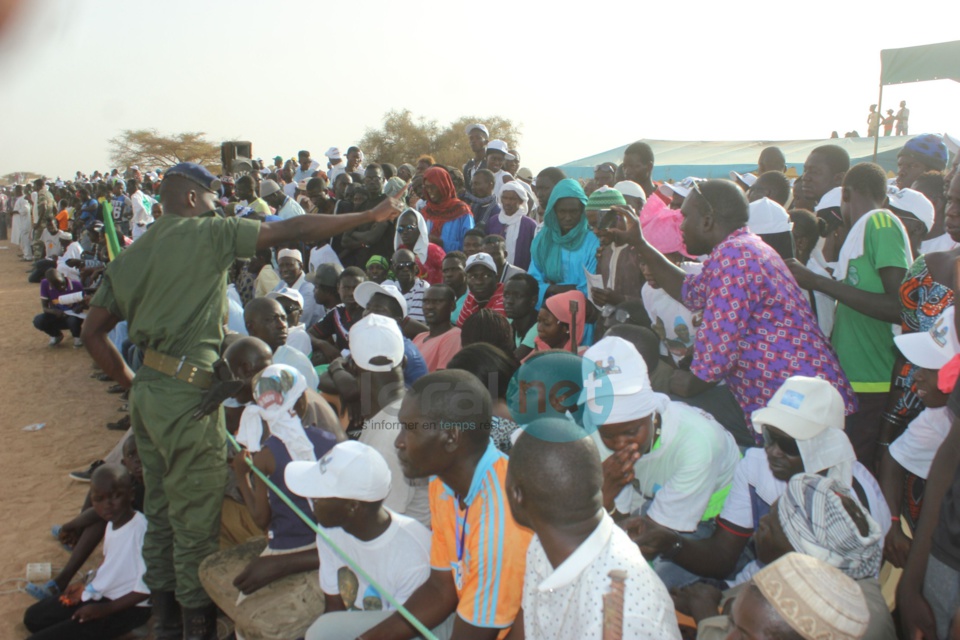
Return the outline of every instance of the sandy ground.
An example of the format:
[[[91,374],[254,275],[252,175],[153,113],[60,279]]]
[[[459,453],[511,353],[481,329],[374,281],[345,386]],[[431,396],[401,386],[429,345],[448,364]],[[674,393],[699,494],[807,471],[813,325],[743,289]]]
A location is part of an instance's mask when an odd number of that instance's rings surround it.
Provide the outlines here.
[[[19,586],[11,580],[24,578],[27,562],[50,562],[55,568],[63,565],[69,555],[50,534],[51,526],[73,518],[82,504],[88,485],[70,480],[67,474],[72,470],[85,469],[91,461],[104,456],[122,435],[103,426],[122,417],[118,396],[105,393],[108,384],[90,378],[92,361],[84,349],[74,349],[69,336],[56,348],[47,347],[48,338],[32,326],[32,317],[39,312],[39,285],[27,283],[25,271],[27,264],[19,259],[16,246],[0,240],[0,324],[6,328],[0,334],[0,349],[5,367],[0,375],[0,423],[5,437],[0,450],[0,468],[7,474],[0,488],[4,527],[0,527],[0,579],[5,581],[0,589],[9,590]],[[23,593],[4,593],[0,598],[0,638],[22,639],[28,635],[22,624],[23,610],[35,600]],[[34,423],[47,423],[41,431],[25,432],[21,428]],[[89,564],[96,565],[96,555]]]

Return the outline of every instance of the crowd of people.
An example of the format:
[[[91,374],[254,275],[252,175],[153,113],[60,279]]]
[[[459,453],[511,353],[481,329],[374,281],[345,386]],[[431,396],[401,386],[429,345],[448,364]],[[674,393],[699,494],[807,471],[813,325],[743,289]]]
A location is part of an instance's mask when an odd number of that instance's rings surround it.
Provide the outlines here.
[[[23,620],[35,639],[120,637],[152,618],[154,638],[216,639],[218,615],[239,639],[409,638],[428,631],[438,638],[947,638],[960,632],[960,433],[952,424],[960,411],[960,343],[953,307],[960,256],[960,153],[948,135],[907,136],[892,179],[875,163],[852,164],[844,148],[828,144],[812,149],[795,181],[779,148],[763,148],[753,173],[657,184],[653,149],[642,141],[627,146],[620,163],[602,163],[588,181],[569,178],[556,166],[535,173],[521,164],[519,153],[478,123],[465,130],[473,155],[462,167],[443,166],[426,154],[400,166],[367,161],[358,147],[255,162],[250,173],[217,176],[191,162],[143,173],[138,167],[16,186],[0,195],[11,235],[40,290],[41,311],[32,322],[59,349],[67,330],[123,404],[116,448],[71,478],[91,483],[80,516],[52,530],[72,555],[59,576],[27,588],[37,600]],[[105,558],[92,580],[74,578],[102,539]]]

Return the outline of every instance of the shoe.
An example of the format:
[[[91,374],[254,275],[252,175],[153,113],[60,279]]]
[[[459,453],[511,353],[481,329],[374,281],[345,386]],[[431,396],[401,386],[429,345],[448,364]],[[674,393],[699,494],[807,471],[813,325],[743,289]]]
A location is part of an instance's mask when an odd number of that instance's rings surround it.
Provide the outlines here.
[[[73,339],[73,347],[76,348],[81,348],[83,347],[83,343],[81,338],[77,337]]]
[[[108,430],[121,431],[125,431],[129,429],[131,425],[129,416],[125,416],[116,422],[109,423],[105,426]]]
[[[43,600],[60,595],[60,590],[55,581],[52,579],[42,585],[28,582],[25,588],[25,592],[38,600]]]
[[[63,333],[59,335],[51,337],[48,343],[49,347],[54,347],[60,344],[64,339]]]
[[[122,401],[126,401],[125,402],[129,400],[129,389],[127,389],[122,392],[119,397]]]
[[[112,379],[108,374],[100,372],[102,373],[97,373],[90,376],[102,382],[111,381]]]
[[[212,604],[201,608],[183,608],[183,640],[217,640],[217,607]]]
[[[114,384],[105,391],[111,394],[119,394],[124,392],[126,390],[122,386],[118,384]]]
[[[100,466],[104,464],[104,460],[95,460],[87,470],[70,472],[69,477],[74,480],[82,482],[90,482],[93,472]]]
[[[118,412],[124,413],[128,413],[129,411],[129,404],[125,402],[118,410]]]
[[[154,620],[153,635],[154,640],[180,640],[183,636],[183,620],[180,605],[176,600],[174,592],[164,591],[151,593],[152,615]]]

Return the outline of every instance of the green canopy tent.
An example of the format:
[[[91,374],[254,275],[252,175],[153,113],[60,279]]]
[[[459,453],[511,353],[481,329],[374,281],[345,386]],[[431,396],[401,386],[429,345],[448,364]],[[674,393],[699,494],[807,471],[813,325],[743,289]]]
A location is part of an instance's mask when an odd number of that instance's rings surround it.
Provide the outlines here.
[[[888,85],[944,79],[948,79],[960,82],[960,40],[942,43],[902,48],[881,50],[881,76],[877,112],[882,113],[883,86]],[[879,139],[879,128],[878,126],[874,138],[874,158],[876,158]]]

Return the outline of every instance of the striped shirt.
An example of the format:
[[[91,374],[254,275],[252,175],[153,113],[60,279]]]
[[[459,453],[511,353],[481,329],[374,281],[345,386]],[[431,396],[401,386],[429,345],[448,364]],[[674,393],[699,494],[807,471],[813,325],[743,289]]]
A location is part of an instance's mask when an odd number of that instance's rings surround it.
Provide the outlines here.
[[[411,289],[403,294],[407,307],[407,316],[420,322],[425,322],[422,308],[424,292],[431,286],[425,281],[417,277]],[[402,292],[403,291],[398,281],[387,280],[382,284],[387,285],[392,285]]]
[[[505,493],[505,482],[508,458],[491,443],[477,465],[468,494],[462,499],[467,508],[462,509],[453,491],[438,478],[432,480],[430,486],[431,521],[433,533],[430,563],[433,570],[452,571],[459,600],[457,614],[466,622],[477,627],[502,629],[499,638],[506,636],[520,608],[527,551],[532,535],[531,531],[518,525],[512,517]]]

